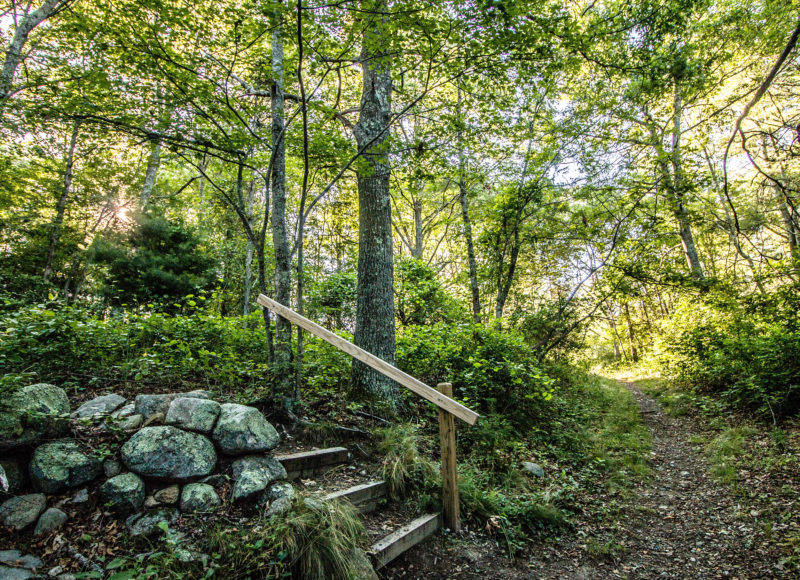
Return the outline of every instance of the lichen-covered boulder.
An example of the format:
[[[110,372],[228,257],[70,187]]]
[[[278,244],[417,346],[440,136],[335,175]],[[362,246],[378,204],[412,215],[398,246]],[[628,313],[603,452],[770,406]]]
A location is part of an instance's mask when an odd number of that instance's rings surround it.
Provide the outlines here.
[[[211,473],[217,461],[215,449],[210,440],[202,435],[181,430],[171,426],[152,426],[143,428],[135,434],[122,446],[121,457],[124,464],[132,471],[143,476],[169,480],[183,480],[205,476]]]
[[[234,462],[232,467],[235,484],[232,495],[232,501],[239,501],[246,500],[264,491],[272,482],[287,478],[287,473],[283,466],[275,459],[271,457],[253,456],[239,459]]]
[[[110,394],[99,396],[83,404],[70,416],[74,419],[81,419],[111,415],[112,413],[125,404],[126,399],[118,394]]]
[[[194,431],[206,434],[212,431],[220,413],[220,404],[212,400],[195,398],[179,397],[172,401],[166,415],[165,423],[185,430]]]
[[[38,520],[34,530],[34,535],[41,535],[46,534],[59,528],[68,520],[67,514],[58,508],[49,508],[42,513]]]
[[[141,415],[146,423],[151,416],[160,413],[166,416],[170,405],[176,398],[191,398],[208,399],[210,395],[209,391],[199,390],[195,390],[187,393],[151,394],[146,394],[138,395],[135,400],[134,414]]]
[[[131,536],[136,537],[151,537],[161,533],[160,523],[164,522],[168,524],[173,524],[179,518],[180,514],[178,510],[174,508],[162,508],[160,509],[152,510],[142,514],[135,514],[129,517],[126,521],[127,528]]]
[[[262,496],[259,503],[268,506],[265,512],[265,517],[281,514],[289,510],[295,497],[296,493],[291,483],[285,481],[270,484],[267,490]]]
[[[133,473],[125,473],[113,477],[106,481],[101,488],[101,494],[105,502],[109,504],[111,511],[119,515],[129,515],[140,510],[144,503],[145,495],[145,486],[143,480],[137,475]]]
[[[62,435],[68,429],[69,405],[65,390],[50,384],[42,383],[25,387],[13,393],[0,407],[0,451],[6,451],[20,446],[32,444],[43,437],[54,437]]]
[[[213,487],[207,484],[199,483],[194,483],[185,485],[182,491],[180,501],[180,508],[182,512],[205,512],[212,511],[221,505],[221,500]]]
[[[180,487],[177,485],[173,485],[154,492],[154,498],[159,504],[168,505],[177,504],[180,498]]]
[[[46,493],[57,493],[65,489],[79,486],[96,479],[102,472],[102,463],[98,458],[85,451],[77,441],[66,439],[42,445],[35,450],[29,468],[32,481],[36,488]]]
[[[268,451],[276,447],[279,441],[279,435],[273,426],[267,421],[259,410],[252,407],[236,404],[223,404],[221,408],[220,414],[213,432],[214,440],[223,452],[232,455],[238,455]]]
[[[37,521],[37,520],[46,507],[46,497],[42,494],[30,494],[12,498],[0,505],[0,522],[4,526],[16,531],[21,530]]]

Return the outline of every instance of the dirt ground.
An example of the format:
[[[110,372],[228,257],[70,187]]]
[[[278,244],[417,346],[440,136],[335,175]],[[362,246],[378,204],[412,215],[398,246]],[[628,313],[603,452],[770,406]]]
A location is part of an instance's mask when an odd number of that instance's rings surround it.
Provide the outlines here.
[[[440,536],[410,551],[381,572],[382,578],[472,578],[479,579],[541,578],[554,579],[658,578],[736,579],[800,577],[797,571],[784,570],[781,560],[785,553],[771,535],[763,515],[752,505],[745,505],[731,493],[731,489],[712,480],[700,445],[691,443],[691,436],[699,431],[694,419],[668,416],[654,400],[630,382],[627,386],[639,405],[643,421],[652,434],[651,477],[638,485],[621,506],[621,517],[612,528],[581,515],[574,518],[570,532],[555,540],[534,543],[512,562],[507,559],[498,545],[498,540],[475,530],[466,530],[457,538],[446,540]],[[602,549],[586,550],[589,537],[608,537],[612,543],[606,554]]]

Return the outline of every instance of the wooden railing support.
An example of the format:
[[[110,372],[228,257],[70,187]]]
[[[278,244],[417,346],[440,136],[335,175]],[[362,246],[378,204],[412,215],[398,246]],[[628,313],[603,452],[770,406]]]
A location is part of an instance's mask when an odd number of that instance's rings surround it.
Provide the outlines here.
[[[439,419],[441,454],[442,495],[443,505],[443,523],[445,528],[449,528],[453,533],[461,530],[458,481],[456,457],[456,436],[455,417],[449,412],[439,407]],[[436,388],[447,397],[452,398],[452,383],[439,383]]]

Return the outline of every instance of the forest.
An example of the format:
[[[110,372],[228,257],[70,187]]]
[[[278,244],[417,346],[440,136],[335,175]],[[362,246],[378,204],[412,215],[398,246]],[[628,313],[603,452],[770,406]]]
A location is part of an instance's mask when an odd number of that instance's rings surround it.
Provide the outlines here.
[[[753,578],[800,577],[800,4],[797,0],[111,0],[0,0],[0,541],[0,578]],[[479,414],[474,426],[457,420],[450,486],[443,419],[448,411],[264,306],[262,294]]]

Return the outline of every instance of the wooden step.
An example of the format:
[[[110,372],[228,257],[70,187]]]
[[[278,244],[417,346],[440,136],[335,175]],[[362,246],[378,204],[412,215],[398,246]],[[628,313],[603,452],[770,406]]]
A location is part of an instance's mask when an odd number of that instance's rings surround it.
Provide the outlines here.
[[[377,481],[355,486],[339,491],[328,494],[324,499],[329,500],[340,499],[348,501],[356,507],[362,513],[368,513],[375,510],[379,501],[387,496],[387,485],[385,481]]]
[[[416,519],[388,535],[371,546],[370,552],[375,568],[381,568],[409,549],[420,543],[441,528],[441,514],[427,514]]]
[[[329,470],[333,466],[350,462],[350,453],[346,448],[340,447],[329,448],[280,456],[275,457],[285,467],[289,479],[306,478],[319,475]]]

